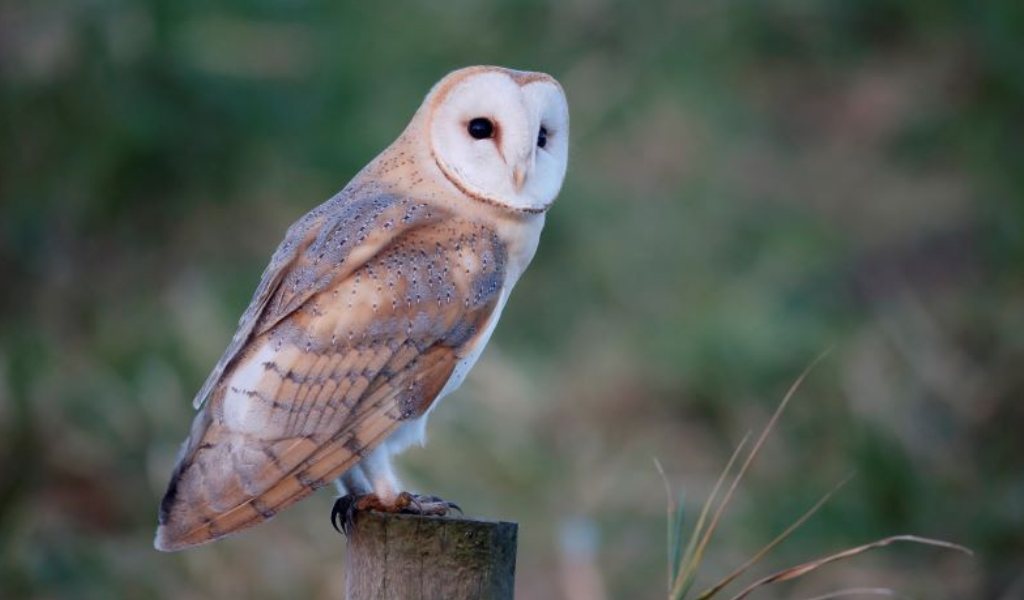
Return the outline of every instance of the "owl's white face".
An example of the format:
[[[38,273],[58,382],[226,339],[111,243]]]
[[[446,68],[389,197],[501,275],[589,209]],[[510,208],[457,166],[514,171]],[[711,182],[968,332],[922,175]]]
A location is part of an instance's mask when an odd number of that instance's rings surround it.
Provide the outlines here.
[[[544,74],[513,71],[495,67],[482,67],[453,72],[440,82],[428,97],[425,104],[431,111],[428,120],[431,149],[438,166],[450,181],[471,197],[516,211],[544,212],[556,198],[563,181],[567,163],[569,126],[568,107],[563,91],[554,79]]]

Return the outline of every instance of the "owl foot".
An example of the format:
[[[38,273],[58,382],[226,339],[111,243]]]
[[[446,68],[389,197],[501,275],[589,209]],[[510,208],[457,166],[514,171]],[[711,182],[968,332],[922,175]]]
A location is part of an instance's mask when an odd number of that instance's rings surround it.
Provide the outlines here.
[[[355,517],[358,512],[371,510],[385,513],[439,516],[445,516],[452,510],[456,510],[461,514],[462,510],[456,503],[444,500],[436,496],[415,494],[407,492],[401,492],[396,498],[393,504],[386,504],[377,495],[372,493],[356,495],[351,494],[337,498],[331,513],[331,522],[335,529],[341,533],[348,535],[352,529]]]

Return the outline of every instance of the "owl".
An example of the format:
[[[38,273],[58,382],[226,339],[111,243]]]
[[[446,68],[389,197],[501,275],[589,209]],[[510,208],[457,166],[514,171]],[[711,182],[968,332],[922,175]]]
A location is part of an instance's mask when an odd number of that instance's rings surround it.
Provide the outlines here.
[[[194,399],[197,413],[159,508],[155,547],[167,552],[207,543],[264,521],[334,480],[347,508],[443,514],[451,504],[432,496],[417,496],[402,490],[391,465],[391,457],[415,443],[423,444],[426,419],[441,399],[460,385],[488,342],[511,291],[535,254],[547,211],[560,191],[567,165],[569,126],[567,102],[559,82],[546,74],[483,66],[453,71],[433,87],[400,137],[360,171],[344,189],[294,223],[273,255],[227,349]]]

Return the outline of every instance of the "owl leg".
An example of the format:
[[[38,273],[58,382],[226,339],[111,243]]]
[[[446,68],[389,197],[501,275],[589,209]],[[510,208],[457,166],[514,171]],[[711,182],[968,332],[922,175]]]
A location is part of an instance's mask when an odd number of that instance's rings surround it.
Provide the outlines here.
[[[399,497],[400,485],[391,465],[391,457],[386,444],[381,444],[360,462],[360,465],[373,493],[382,505],[387,506],[395,505]]]
[[[339,496],[360,495],[368,493],[371,489],[369,481],[364,473],[360,464],[357,464],[339,478],[334,482]]]
[[[444,516],[454,509],[462,512],[458,505],[434,496],[415,494],[400,490],[400,485],[391,465],[390,458],[391,454],[386,447],[382,445],[364,459],[355,467],[343,476],[336,484],[343,495],[337,499],[331,514],[332,525],[338,530],[347,534],[353,525],[356,513],[361,511],[374,510],[381,512],[411,514]]]
[[[388,446],[382,445],[361,462],[361,464],[373,490],[373,494],[366,496],[362,501],[362,506],[357,506],[357,510],[376,510],[385,512],[443,516],[453,508],[462,511],[457,505],[434,496],[415,494],[405,491],[399,491],[401,487],[391,465],[392,453]]]
[[[390,463],[390,455],[386,444],[382,444],[341,477],[336,483],[340,496],[336,501],[331,513],[331,521],[336,530],[347,533],[350,529],[356,512],[368,510],[397,513],[408,507],[412,501],[399,492],[399,484]]]

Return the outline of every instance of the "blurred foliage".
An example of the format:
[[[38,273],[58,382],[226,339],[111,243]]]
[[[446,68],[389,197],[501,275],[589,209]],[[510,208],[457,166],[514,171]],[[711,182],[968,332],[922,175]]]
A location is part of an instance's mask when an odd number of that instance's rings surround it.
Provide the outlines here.
[[[223,350],[270,254],[289,223],[330,195],[400,132],[430,86],[450,69],[485,62],[551,72],[566,86],[573,118],[571,165],[563,195],[552,210],[537,258],[517,289],[490,348],[465,386],[434,415],[427,449],[409,451],[401,462],[411,486],[457,500],[472,513],[521,521],[519,598],[580,598],[582,589],[623,598],[664,598],[663,492],[649,457],[656,454],[697,505],[742,433],[763,424],[783,389],[822,348],[837,347],[805,387],[750,478],[708,559],[711,578],[739,564],[851,470],[855,480],[762,568],[777,567],[888,534],[912,532],[961,542],[979,553],[973,561],[914,548],[880,551],[775,592],[795,599],[843,586],[887,585],[924,598],[1024,598],[1024,209],[1024,4],[1013,1],[628,2],[621,0],[353,3],[325,1],[9,0],[0,6],[0,598],[341,598],[344,544],[328,526],[329,495],[318,495],[255,530],[201,549],[168,556],[151,550],[157,503],[192,415],[189,400]]]

